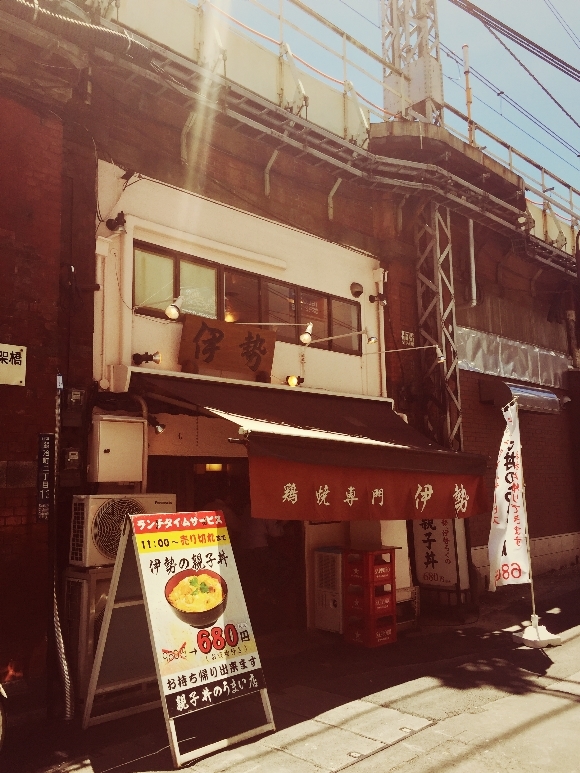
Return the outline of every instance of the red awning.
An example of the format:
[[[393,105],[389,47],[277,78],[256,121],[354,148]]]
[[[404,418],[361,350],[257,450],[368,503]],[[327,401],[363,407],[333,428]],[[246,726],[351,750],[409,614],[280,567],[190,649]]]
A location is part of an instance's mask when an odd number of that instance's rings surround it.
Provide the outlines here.
[[[315,522],[333,521],[439,519],[470,516],[484,512],[488,506],[482,476],[465,474],[425,473],[413,471],[344,467],[293,462],[250,454],[250,476],[252,515],[263,519],[304,520]]]
[[[483,477],[488,462],[485,457],[446,450],[433,443],[403,421],[386,400],[336,395],[242,382],[238,384],[194,376],[178,377],[133,373],[130,386],[149,399],[188,407],[207,416],[219,416],[242,429],[249,459],[252,516],[259,518],[315,521],[441,519],[476,515],[488,510]],[[241,435],[234,430],[232,434],[239,443]]]

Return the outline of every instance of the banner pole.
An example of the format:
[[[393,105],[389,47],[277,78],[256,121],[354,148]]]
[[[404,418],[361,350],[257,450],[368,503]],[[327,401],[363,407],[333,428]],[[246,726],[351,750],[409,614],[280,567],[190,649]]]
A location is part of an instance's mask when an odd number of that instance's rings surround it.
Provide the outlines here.
[[[529,530],[529,518],[526,518],[526,542],[528,557],[531,594],[532,614],[531,619],[532,625],[536,631],[539,640],[540,637],[538,629],[538,616],[536,612],[535,596],[533,576]],[[523,445],[521,441],[521,427],[520,429],[520,467],[522,486],[522,496],[525,513],[527,514],[526,491],[525,478],[523,460]],[[516,398],[515,402],[519,425],[519,406]]]
[[[537,648],[543,648],[549,646],[556,646],[562,643],[560,637],[553,635],[543,626],[539,626],[539,619],[536,612],[535,595],[531,555],[531,549],[529,533],[529,520],[526,516],[526,544],[528,556],[529,577],[530,581],[532,610],[531,621],[531,625],[521,633],[514,633],[512,638],[516,642],[525,646]],[[527,516],[527,510],[525,484],[525,479],[523,467],[523,445],[521,441],[521,427],[520,429],[520,466],[522,493],[522,502]],[[519,427],[519,407],[516,400],[516,413]],[[535,632],[535,637],[529,633],[531,628]]]

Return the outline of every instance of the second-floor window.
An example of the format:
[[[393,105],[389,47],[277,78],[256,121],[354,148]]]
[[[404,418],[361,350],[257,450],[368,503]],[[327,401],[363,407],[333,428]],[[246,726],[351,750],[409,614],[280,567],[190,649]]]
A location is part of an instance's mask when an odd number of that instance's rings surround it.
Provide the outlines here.
[[[134,251],[134,307],[138,313],[162,316],[166,307],[180,294],[183,298],[182,313],[234,322],[258,324],[281,323],[276,332],[278,340],[290,343],[298,343],[302,328],[292,326],[313,323],[312,346],[352,354],[361,354],[361,336],[355,334],[360,328],[360,304],[354,301],[333,296],[206,261],[143,244],[136,243]],[[315,339],[346,335],[338,340],[316,343]]]

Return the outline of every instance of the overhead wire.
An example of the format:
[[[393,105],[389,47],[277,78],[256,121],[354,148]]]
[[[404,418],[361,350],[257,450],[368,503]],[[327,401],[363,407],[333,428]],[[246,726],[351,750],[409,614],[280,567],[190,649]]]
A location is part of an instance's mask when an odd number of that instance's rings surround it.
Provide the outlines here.
[[[488,27],[503,35],[536,56],[572,78],[580,82],[580,70],[561,59],[554,54],[497,19],[484,11],[472,3],[468,0],[448,0],[453,4],[465,11]]]
[[[544,0],[544,2],[549,9],[558,21],[562,27],[571,39],[575,46],[580,49],[580,39],[573,30],[550,0]]]
[[[567,164],[572,169],[580,173],[580,168],[571,163],[570,161],[559,154],[536,137],[525,130],[517,123],[508,118],[487,102],[476,95],[472,95],[474,99],[479,102],[497,115],[502,118],[508,123],[516,128],[522,133],[560,160]],[[463,90],[465,88],[453,78],[448,75],[444,74],[444,77]]]
[[[470,73],[497,96],[501,96],[508,104],[545,132],[554,140],[576,156],[580,158],[580,150],[576,149],[573,145],[559,135],[529,111],[517,102],[509,95],[494,84],[488,79],[474,68],[470,65]],[[458,64],[462,64],[463,60],[456,52],[441,43],[440,46],[442,50],[447,56]],[[533,137],[518,125],[511,121],[501,113],[497,113],[503,118],[517,127],[528,136]],[[537,140],[538,143],[545,147],[541,141]],[[479,99],[483,104],[487,104],[483,100]]]
[[[556,105],[560,108],[563,113],[580,129],[580,124],[566,109],[540,81],[531,71],[517,56],[490,26],[484,25],[492,35],[527,73]]]
[[[483,75],[470,66],[470,71],[474,77],[490,89],[497,95],[501,95],[511,106],[566,149],[577,157],[580,157],[580,151],[567,141],[507,94],[496,86]],[[509,123],[520,129],[522,133],[534,140],[541,146],[549,151],[558,158],[568,164],[577,171],[575,166],[558,154],[553,151],[546,145],[489,105],[484,100],[478,99],[484,104]],[[370,24],[380,30],[380,25],[356,9],[344,0],[338,0],[341,4],[348,8]],[[464,60],[450,48],[440,42],[440,47],[446,55],[461,64]],[[570,115],[571,120],[576,123],[575,119]]]

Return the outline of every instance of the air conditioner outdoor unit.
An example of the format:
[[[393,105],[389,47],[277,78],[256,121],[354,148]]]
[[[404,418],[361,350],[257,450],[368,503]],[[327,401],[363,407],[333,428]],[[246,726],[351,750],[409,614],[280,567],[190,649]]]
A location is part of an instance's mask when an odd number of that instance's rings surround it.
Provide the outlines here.
[[[129,514],[152,513],[174,513],[176,509],[176,494],[139,494],[128,496],[100,495],[77,495],[73,497],[69,563],[74,566],[83,567],[104,566],[114,564],[125,519]]]
[[[342,549],[335,547],[318,548],[314,553],[315,563],[315,607],[314,624],[318,629],[342,633],[343,629],[342,573]]]
[[[79,699],[85,699],[103,618],[113,570],[112,566],[87,569],[69,567],[65,570],[64,583],[63,631],[74,688]]]

